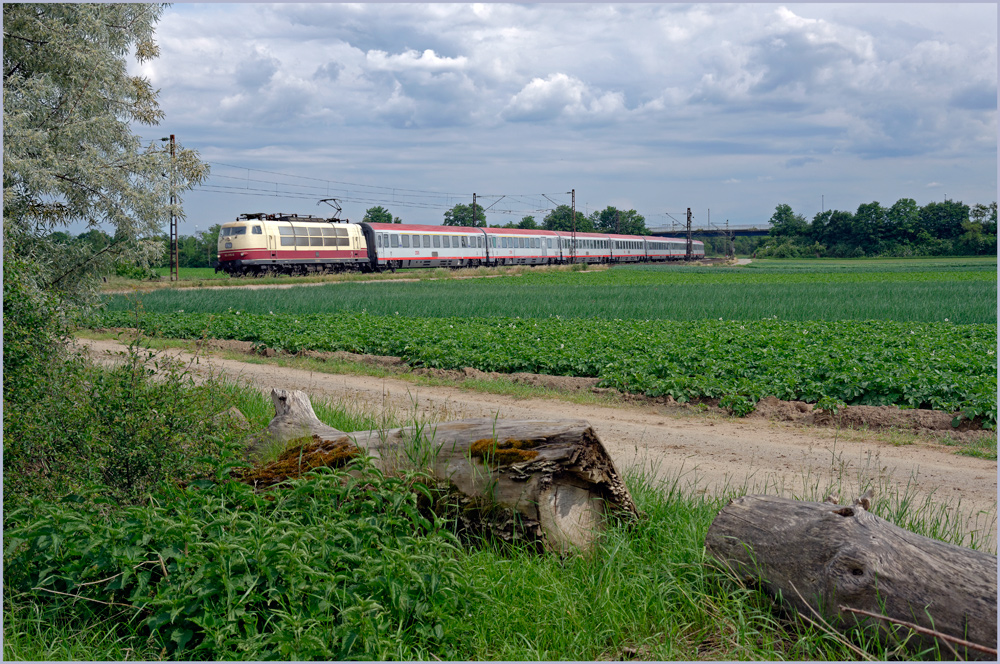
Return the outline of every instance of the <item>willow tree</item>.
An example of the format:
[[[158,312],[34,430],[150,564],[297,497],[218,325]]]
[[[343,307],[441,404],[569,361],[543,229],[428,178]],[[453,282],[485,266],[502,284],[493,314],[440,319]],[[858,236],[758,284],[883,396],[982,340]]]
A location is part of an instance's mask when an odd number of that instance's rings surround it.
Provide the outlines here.
[[[122,260],[147,265],[158,258],[163,246],[154,239],[172,214],[183,217],[179,194],[202,181],[208,170],[194,151],[179,147],[172,158],[167,144],[158,140],[144,146],[132,128],[137,125],[155,126],[164,117],[149,79],[128,73],[129,59],[144,63],[158,55],[153,28],[164,8],[157,4],[3,4],[4,26],[3,185],[5,277],[16,269],[20,285],[66,304],[86,305],[95,296],[95,281]],[[61,229],[105,229],[114,239],[100,251],[85,243],[66,243]]]

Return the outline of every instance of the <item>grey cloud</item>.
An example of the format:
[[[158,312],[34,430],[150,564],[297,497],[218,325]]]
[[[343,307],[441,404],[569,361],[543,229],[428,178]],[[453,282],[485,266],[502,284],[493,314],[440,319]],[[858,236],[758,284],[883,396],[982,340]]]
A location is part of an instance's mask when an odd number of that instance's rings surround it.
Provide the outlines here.
[[[787,160],[785,163],[785,168],[798,168],[811,163],[820,163],[821,160],[813,157],[798,157]]]
[[[345,68],[343,64],[331,61],[321,65],[316,69],[313,75],[313,79],[325,79],[336,82]]]
[[[950,105],[956,108],[968,110],[997,110],[997,90],[996,86],[990,87],[983,85],[981,86],[972,86],[964,88],[953,93],[949,101]]]
[[[252,56],[241,62],[237,67],[235,73],[235,80],[240,87],[247,90],[256,90],[264,87],[279,70],[280,62],[273,57],[255,51]]]
[[[814,92],[820,70],[827,68],[842,60],[851,60],[848,51],[838,44],[829,43],[821,44],[813,44],[803,34],[785,33],[778,37],[771,38],[758,43],[754,48],[755,53],[754,64],[763,68],[762,77],[753,87],[756,92],[767,93],[782,88],[796,89],[807,94]]]

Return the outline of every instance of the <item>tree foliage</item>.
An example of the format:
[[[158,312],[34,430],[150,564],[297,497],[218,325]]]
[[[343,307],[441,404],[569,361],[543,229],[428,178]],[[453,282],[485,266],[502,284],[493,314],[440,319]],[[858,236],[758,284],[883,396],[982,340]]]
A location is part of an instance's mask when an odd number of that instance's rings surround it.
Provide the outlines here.
[[[180,203],[170,206],[171,188],[176,195],[202,181],[208,170],[194,151],[178,147],[172,160],[167,143],[155,142],[144,148],[132,130],[132,124],[156,125],[164,117],[148,79],[127,73],[127,60],[132,54],[140,64],[158,56],[153,36],[154,25],[162,13],[161,4],[9,4],[4,4],[4,260],[19,259],[37,266],[36,286],[77,304],[89,301],[95,280],[123,260],[148,264],[157,259],[161,245],[155,238],[172,213],[182,219]],[[74,225],[111,230],[109,244],[97,250],[90,243],[66,243],[52,233]]]
[[[781,257],[819,256],[850,257],[878,256],[970,255],[995,253],[997,249],[996,238],[996,202],[971,207],[961,202],[952,201],[932,202],[920,208],[913,199],[903,198],[887,208],[876,201],[859,205],[857,211],[827,210],[816,215],[810,224],[787,204],[778,205],[770,220],[772,226],[765,247],[761,248],[759,255]]]
[[[604,210],[592,212],[589,218],[595,229],[600,232],[628,235],[646,235],[651,234],[647,228],[644,216],[632,209],[626,211],[617,209],[613,206],[607,206]]]
[[[573,221],[574,217],[572,208],[567,205],[559,205],[553,210],[549,212],[543,220],[543,228],[547,230],[570,232],[574,230],[573,225]],[[576,211],[576,232],[595,232],[594,223],[580,211]]]
[[[403,223],[399,217],[395,217],[385,208],[381,206],[376,206],[366,210],[365,216],[362,221],[368,223],[377,223],[390,224],[394,223],[398,224]]]
[[[473,218],[473,205],[457,204],[452,208],[444,213],[444,220],[443,225],[447,226],[486,227],[486,218],[484,208],[476,202],[475,207],[475,218]]]

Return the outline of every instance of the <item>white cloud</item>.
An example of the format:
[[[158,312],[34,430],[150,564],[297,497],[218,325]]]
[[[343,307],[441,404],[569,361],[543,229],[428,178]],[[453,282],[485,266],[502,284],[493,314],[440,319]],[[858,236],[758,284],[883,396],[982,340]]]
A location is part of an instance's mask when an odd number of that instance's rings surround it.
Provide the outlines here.
[[[534,78],[513,96],[501,112],[501,117],[510,121],[521,122],[550,121],[560,117],[582,120],[610,119],[625,111],[624,95],[619,92],[600,92],[595,91],[578,79],[563,73],[554,73],[545,78]]]
[[[391,55],[383,51],[376,50],[370,51],[366,54],[367,63],[372,70],[381,71],[402,71],[413,70],[437,72],[461,70],[466,67],[468,60],[464,55],[456,58],[440,57],[431,49],[427,49],[420,53],[411,49],[399,54]]]

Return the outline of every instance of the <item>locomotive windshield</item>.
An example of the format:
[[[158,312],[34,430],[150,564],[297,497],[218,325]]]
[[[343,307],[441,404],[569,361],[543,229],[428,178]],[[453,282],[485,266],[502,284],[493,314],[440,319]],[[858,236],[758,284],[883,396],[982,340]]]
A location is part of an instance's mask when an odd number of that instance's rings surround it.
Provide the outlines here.
[[[247,226],[237,226],[235,227],[229,227],[223,228],[221,232],[222,236],[241,235],[246,234],[247,230]]]

